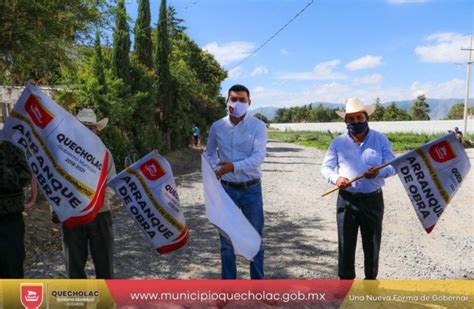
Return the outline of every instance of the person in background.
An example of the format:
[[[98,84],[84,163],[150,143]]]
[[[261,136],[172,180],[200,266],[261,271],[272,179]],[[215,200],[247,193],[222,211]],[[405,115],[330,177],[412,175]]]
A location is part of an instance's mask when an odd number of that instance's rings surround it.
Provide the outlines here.
[[[31,182],[31,173],[23,152],[11,143],[7,141],[0,141],[0,278],[24,278],[25,246],[24,242],[25,234],[25,225],[22,213],[25,207],[25,199],[24,188]]]
[[[91,254],[95,269],[97,279],[113,279],[113,243],[112,216],[110,210],[111,201],[113,194],[113,190],[107,187],[104,202],[101,209],[91,223],[71,228],[63,225],[62,229],[63,235],[63,244],[67,274],[70,279],[83,279],[87,278],[84,268],[86,264],[89,250]],[[105,128],[108,122],[107,118],[98,121],[93,110],[88,108],[80,110],[76,117],[80,121],[89,129],[97,135]],[[109,164],[107,174],[108,179],[116,175],[115,164],[112,155],[108,149],[109,155]]]
[[[200,139],[200,129],[195,125],[194,125],[192,130],[193,136],[194,147],[198,147]]]

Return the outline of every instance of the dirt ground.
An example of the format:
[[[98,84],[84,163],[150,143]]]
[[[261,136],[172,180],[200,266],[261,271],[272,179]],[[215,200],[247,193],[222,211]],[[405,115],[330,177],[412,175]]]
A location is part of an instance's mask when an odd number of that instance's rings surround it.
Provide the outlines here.
[[[320,168],[325,153],[315,149],[270,140],[267,149],[267,157],[262,167],[265,217],[264,241],[265,245],[265,270],[267,279],[337,279],[336,194],[323,198],[319,195],[331,187],[320,176]],[[474,213],[472,209],[473,203],[474,174],[472,170],[463,185],[446,209],[432,233],[426,234],[418,220],[400,181],[397,176],[387,179],[384,189],[385,206],[384,223],[380,261],[379,279],[474,279],[473,241],[474,231],[473,225]],[[162,256],[153,252],[125,208],[117,201],[112,208],[114,225],[114,257],[115,277],[120,278],[179,279],[220,279],[220,261],[218,235],[216,230],[208,221],[205,215],[203,186],[200,170],[200,149],[186,149],[167,156],[173,168],[183,209],[190,232],[189,244],[177,251]],[[26,244],[27,249],[26,276],[30,278],[65,278],[65,271],[61,246],[61,237],[59,226],[50,222],[48,207],[43,203],[26,214],[27,231]],[[357,277],[363,278],[363,255],[359,239],[356,263]],[[239,258],[238,277],[244,279],[249,278],[248,262]],[[94,277],[93,265],[89,262],[86,268],[89,276]],[[472,166],[474,162],[474,150],[469,148],[468,153]]]

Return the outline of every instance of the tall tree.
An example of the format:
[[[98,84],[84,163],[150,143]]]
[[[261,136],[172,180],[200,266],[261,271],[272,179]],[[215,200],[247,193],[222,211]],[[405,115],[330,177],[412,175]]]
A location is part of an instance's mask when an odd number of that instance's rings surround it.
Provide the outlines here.
[[[176,10],[174,7],[170,6],[167,13],[170,36],[170,37],[176,39],[180,39],[180,36],[183,35],[187,27],[183,26],[182,24],[184,21],[184,19],[178,18],[177,15]]]
[[[134,52],[139,62],[144,65],[151,70],[153,67],[153,45],[151,35],[151,26],[150,7],[149,0],[139,0],[138,15],[134,30],[135,39],[134,44]]]
[[[426,103],[426,99],[425,95],[421,95],[417,97],[417,98],[411,106],[410,111],[411,116],[413,120],[430,120],[429,112],[431,111],[430,108],[429,104]]]
[[[100,88],[98,93],[105,94],[107,93],[107,87],[105,75],[105,71],[104,73],[105,67],[104,58],[102,52],[102,48],[100,38],[100,32],[101,31],[97,30],[94,45],[94,76],[97,80],[98,84]]]
[[[106,97],[108,92],[108,89],[105,74],[105,65],[100,38],[100,31],[96,29],[96,34],[94,46],[94,54],[92,64],[93,76],[96,80],[96,84],[93,91],[95,95],[95,102],[102,116],[108,117],[110,113],[110,106],[108,101]]]
[[[157,27],[157,40],[155,65],[158,76],[158,106],[160,113],[157,117],[163,131],[164,131],[168,150],[171,150],[171,133],[170,129],[171,125],[171,109],[173,93],[172,92],[172,82],[170,74],[170,66],[169,61],[171,48],[170,47],[166,0],[161,0],[158,24]]]
[[[130,47],[130,41],[129,26],[127,20],[127,16],[125,8],[124,0],[118,0],[116,11],[116,16],[114,34],[113,42],[112,59],[112,70],[115,76],[116,77],[122,79],[125,84],[128,84],[130,80],[130,61],[129,57]]]
[[[375,102],[376,109],[375,109],[374,113],[370,116],[370,120],[373,121],[381,121],[383,120],[384,112],[384,108],[379,98],[377,98]]]

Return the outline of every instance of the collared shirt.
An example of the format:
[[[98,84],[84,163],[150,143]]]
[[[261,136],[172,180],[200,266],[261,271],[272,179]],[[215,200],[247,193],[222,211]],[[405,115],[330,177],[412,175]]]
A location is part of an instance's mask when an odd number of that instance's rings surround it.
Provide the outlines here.
[[[228,173],[222,176],[223,180],[231,182],[246,182],[255,179],[261,178],[261,165],[266,157],[267,130],[265,124],[260,120],[251,116],[247,113],[245,117],[236,125],[232,124],[229,115],[213,123],[210,129],[206,150],[207,156],[212,168],[216,171],[221,167],[217,165],[219,161],[231,161],[234,166],[234,172]]]
[[[374,130],[370,129],[368,133],[360,145],[352,139],[348,133],[346,133],[334,139],[329,148],[324,159],[321,170],[322,175],[329,183],[336,184],[337,179],[342,176],[350,180],[364,174],[368,169],[393,160],[395,157],[392,151],[390,142],[385,135]],[[380,170],[375,178],[371,179],[363,178],[351,184],[352,185],[344,190],[352,192],[367,193],[375,191],[384,185],[384,178],[395,175],[397,171],[390,165]]]

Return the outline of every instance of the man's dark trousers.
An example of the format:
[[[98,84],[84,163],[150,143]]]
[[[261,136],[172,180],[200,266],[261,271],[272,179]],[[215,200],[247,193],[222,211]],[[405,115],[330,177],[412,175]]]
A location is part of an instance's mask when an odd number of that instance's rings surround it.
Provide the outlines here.
[[[72,279],[83,279],[87,278],[86,274],[84,269],[87,261],[89,249],[93,260],[97,279],[113,279],[113,266],[112,262],[113,254],[113,241],[112,220],[110,211],[106,211],[97,214],[91,223],[72,228],[63,227],[63,245],[65,253],[66,267],[68,277]]]
[[[17,213],[0,216],[0,278],[24,278],[24,270],[23,265],[25,258],[25,247],[24,243],[25,231],[25,225],[21,212]]]
[[[384,209],[383,195],[380,189],[372,193],[366,194],[353,194],[343,190],[340,191],[337,202],[337,219],[338,231],[339,253],[339,263],[338,270],[340,279],[354,279],[356,275],[354,265],[358,231],[360,226],[364,256],[365,279],[376,279],[378,273],[379,253],[381,241],[383,215]]]

